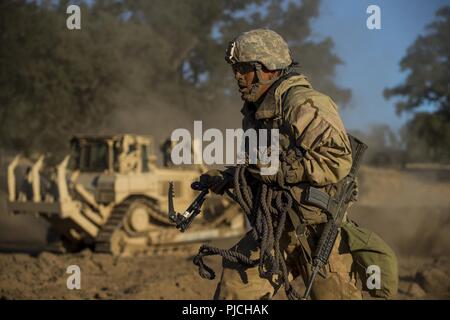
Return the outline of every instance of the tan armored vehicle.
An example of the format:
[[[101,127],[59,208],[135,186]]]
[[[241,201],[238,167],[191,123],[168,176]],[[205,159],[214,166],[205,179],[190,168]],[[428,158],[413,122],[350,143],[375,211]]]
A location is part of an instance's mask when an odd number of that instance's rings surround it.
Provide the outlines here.
[[[188,232],[181,233],[168,221],[167,206],[168,181],[173,181],[175,195],[174,204],[177,209],[185,209],[195,197],[198,192],[191,189],[191,183],[196,180],[201,172],[200,168],[161,167],[157,165],[152,137],[124,134],[109,136],[76,136],[71,141],[71,153],[56,168],[45,168],[43,155],[32,165],[23,165],[24,160],[17,156],[8,167],[8,211],[14,213],[32,213],[40,215],[49,221],[51,228],[59,233],[66,248],[73,251],[88,246],[100,252],[110,252],[116,255],[126,255],[138,252],[154,252],[178,249],[183,244],[221,238],[237,236],[245,232],[245,218],[231,202],[210,195],[204,205],[203,212],[194,222]]]

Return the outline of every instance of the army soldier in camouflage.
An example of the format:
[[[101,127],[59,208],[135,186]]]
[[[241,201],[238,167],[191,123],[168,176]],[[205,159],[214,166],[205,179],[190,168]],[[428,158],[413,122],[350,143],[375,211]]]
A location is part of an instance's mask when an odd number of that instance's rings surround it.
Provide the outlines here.
[[[302,196],[308,184],[333,194],[332,185],[342,179],[348,174],[352,164],[351,148],[348,136],[338,113],[338,108],[331,98],[313,89],[305,76],[294,72],[294,64],[288,46],[281,36],[273,31],[265,29],[258,29],[242,33],[230,43],[226,53],[226,61],[231,65],[244,105],[241,111],[243,115],[243,129],[280,128],[280,150],[285,156],[280,162],[280,167],[276,175],[270,176],[261,175],[257,165],[253,165],[250,169],[253,179],[262,183],[277,184],[289,189],[297,204],[298,210],[297,214],[303,228],[302,233],[294,232],[292,227],[286,229],[282,239],[282,246],[291,280],[301,275],[306,284],[311,274],[311,253],[315,246],[322,224],[328,219],[320,209],[302,202]],[[362,294],[357,285],[357,280],[347,242],[339,235],[326,267],[319,274],[312,288],[311,297],[315,299],[362,299]],[[224,260],[222,276],[215,293],[215,299],[262,299],[271,298],[278,289],[276,282],[260,277],[257,267],[248,267]],[[207,184],[212,191],[221,194],[231,185],[225,173],[217,170],[212,170],[201,176],[201,181]],[[248,234],[232,248],[254,259],[259,256],[259,244]],[[282,131],[280,123],[287,124],[291,132]]]

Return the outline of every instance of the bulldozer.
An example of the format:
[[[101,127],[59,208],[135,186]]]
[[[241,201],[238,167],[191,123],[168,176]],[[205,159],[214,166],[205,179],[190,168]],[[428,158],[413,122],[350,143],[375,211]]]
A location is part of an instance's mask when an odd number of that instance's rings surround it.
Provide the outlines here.
[[[140,253],[156,253],[180,250],[183,245],[242,235],[246,229],[245,217],[232,201],[211,195],[204,204],[203,213],[193,223],[188,233],[180,233],[168,217],[168,187],[169,181],[176,196],[172,203],[177,207],[187,207],[199,192],[192,189],[191,184],[196,181],[204,168],[192,166],[185,168],[168,164],[158,166],[153,137],[149,136],[130,134],[118,134],[116,135],[76,135],[70,141],[70,152],[56,168],[44,166],[45,156],[39,156],[35,162],[26,162],[20,155],[15,157],[7,168],[8,193],[7,206],[9,212],[15,214],[34,214],[48,221],[53,234],[56,234],[66,251],[78,251],[88,247],[96,251],[121,256],[133,255]]]

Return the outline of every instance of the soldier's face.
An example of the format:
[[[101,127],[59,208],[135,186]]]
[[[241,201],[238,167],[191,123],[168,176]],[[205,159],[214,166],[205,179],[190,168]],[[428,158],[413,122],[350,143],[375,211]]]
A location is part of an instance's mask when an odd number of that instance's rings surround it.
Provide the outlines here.
[[[255,72],[253,68],[250,64],[238,64],[233,65],[233,72],[239,88],[239,92],[241,93],[241,98],[245,101],[249,101],[253,100],[252,95],[252,90],[254,96],[254,90],[257,88],[254,88],[255,82],[256,81],[255,76]]]
[[[237,63],[232,65],[233,72],[238,85],[242,100],[249,102],[256,102],[261,96],[269,87],[270,85],[264,84],[266,85],[260,84],[259,85],[254,66],[248,63]],[[272,79],[274,73],[263,69],[261,73],[262,80],[267,80]]]

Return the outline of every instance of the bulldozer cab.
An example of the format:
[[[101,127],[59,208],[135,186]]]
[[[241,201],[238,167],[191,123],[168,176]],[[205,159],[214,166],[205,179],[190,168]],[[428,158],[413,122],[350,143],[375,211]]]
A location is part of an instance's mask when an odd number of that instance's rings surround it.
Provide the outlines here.
[[[109,173],[119,173],[124,174],[133,173],[150,172],[156,161],[154,150],[153,138],[128,134],[123,135],[105,136],[76,136],[71,139],[71,154],[69,168],[73,170],[78,170],[82,172]]]

